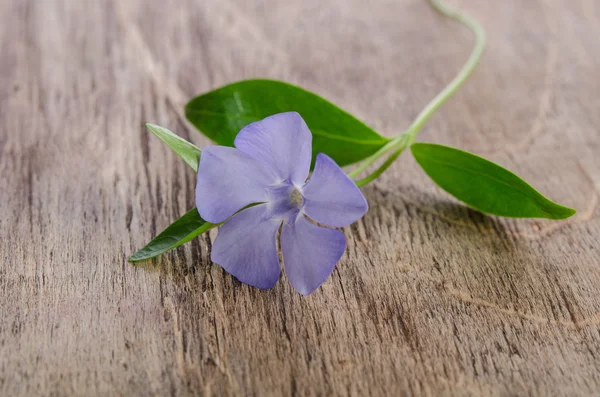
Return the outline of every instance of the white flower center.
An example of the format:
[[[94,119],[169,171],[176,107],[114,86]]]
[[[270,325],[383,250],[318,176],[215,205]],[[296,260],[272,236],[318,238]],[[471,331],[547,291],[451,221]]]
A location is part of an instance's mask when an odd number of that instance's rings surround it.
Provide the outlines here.
[[[291,193],[290,195],[290,199],[293,204],[298,207],[302,206],[304,200],[302,195],[298,189],[294,188]]]

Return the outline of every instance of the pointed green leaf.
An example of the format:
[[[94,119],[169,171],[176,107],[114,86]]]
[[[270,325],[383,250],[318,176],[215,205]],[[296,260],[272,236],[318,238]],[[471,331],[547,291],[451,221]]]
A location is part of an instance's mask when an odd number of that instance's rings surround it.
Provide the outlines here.
[[[233,146],[234,139],[240,130],[248,124],[274,114],[289,111],[296,111],[304,118],[313,135],[313,160],[315,155],[321,152],[330,156],[341,166],[351,164],[366,158],[374,153],[389,141],[355,117],[315,94],[298,87],[280,81],[256,79],[242,81],[225,86],[192,99],[185,108],[187,119],[213,141],[220,145]]]
[[[170,147],[181,158],[197,172],[201,151],[198,147],[176,135],[166,128],[153,124],[147,123],[146,126],[150,132],[151,132]]]
[[[128,258],[129,262],[137,262],[153,258],[159,255],[190,241],[197,236],[217,225],[207,222],[200,217],[196,208],[194,208],[175,221],[143,248]]]
[[[572,216],[576,211],[553,202],[546,198],[517,175],[492,162],[468,152],[437,144],[416,143],[411,146],[411,150],[417,162],[433,180],[439,186],[458,199],[480,211],[495,215],[507,217],[562,219]]]

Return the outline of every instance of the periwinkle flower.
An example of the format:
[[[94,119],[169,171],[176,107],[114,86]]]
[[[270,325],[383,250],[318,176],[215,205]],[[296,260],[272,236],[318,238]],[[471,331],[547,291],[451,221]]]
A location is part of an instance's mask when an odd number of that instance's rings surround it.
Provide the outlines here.
[[[360,219],[368,209],[367,202],[359,189],[330,157],[321,153],[317,155],[314,171],[307,182],[311,164],[312,135],[302,117],[296,111],[273,115],[248,125],[241,130],[234,141],[235,147],[209,146],[203,150],[199,164],[196,191],[196,204],[201,217],[212,223],[224,222],[212,247],[211,259],[242,282],[263,289],[271,288],[278,280],[280,272],[276,238],[281,226],[280,242],[286,274],[294,288],[303,295],[310,294],[325,281],[345,251],[346,240],[342,231],[319,226],[308,220],[331,227],[344,227]]]

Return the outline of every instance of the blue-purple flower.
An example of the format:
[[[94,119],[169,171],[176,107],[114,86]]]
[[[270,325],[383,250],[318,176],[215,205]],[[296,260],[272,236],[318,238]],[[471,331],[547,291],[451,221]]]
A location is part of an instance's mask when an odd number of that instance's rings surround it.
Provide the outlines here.
[[[312,135],[302,117],[296,111],[274,115],[248,125],[241,130],[234,141],[235,147],[209,146],[203,150],[199,164],[196,191],[196,205],[201,216],[210,223],[223,223],[212,248],[211,259],[242,282],[263,289],[272,288],[281,274],[277,250],[277,233],[281,226],[280,243],[286,274],[294,288],[304,295],[310,294],[325,281],[345,251],[346,240],[342,231],[316,225],[316,223],[332,227],[344,227],[360,219],[367,212],[368,204],[359,189],[330,157],[321,153],[317,155],[314,170],[308,182],[312,153]]]

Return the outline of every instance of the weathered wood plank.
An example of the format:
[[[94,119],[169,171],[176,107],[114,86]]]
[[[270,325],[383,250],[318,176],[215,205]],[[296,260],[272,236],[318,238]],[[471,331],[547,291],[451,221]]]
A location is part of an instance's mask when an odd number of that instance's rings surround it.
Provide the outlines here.
[[[600,271],[598,194],[600,187],[600,96],[599,6],[595,0],[455,2],[475,15],[489,31],[490,45],[481,65],[464,89],[433,118],[421,139],[460,147],[486,156],[518,172],[549,197],[580,210],[576,218],[563,222],[510,220],[487,217],[458,205],[432,184],[407,155],[396,163],[384,177],[364,190],[372,208],[364,219],[345,230],[349,249],[329,280],[311,297],[298,296],[284,278],[266,293],[241,284],[208,260],[214,231],[148,265],[132,266],[124,259],[193,204],[194,175],[186,165],[142,128],[145,121],[164,125],[201,146],[209,143],[183,120],[182,104],[193,95],[239,79],[260,76],[287,80],[321,93],[389,135],[401,131],[467,58],[472,43],[467,31],[431,12],[425,2],[414,0],[266,2],[221,0],[164,2],[120,1],[0,1],[0,292],[0,395],[389,395],[395,390],[401,395],[596,395],[600,387]]]

